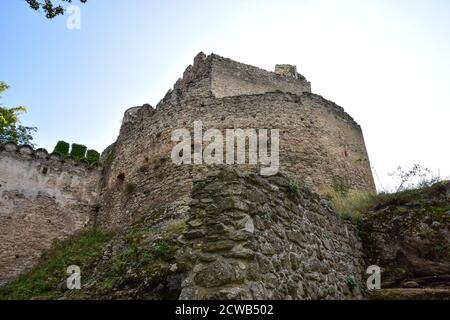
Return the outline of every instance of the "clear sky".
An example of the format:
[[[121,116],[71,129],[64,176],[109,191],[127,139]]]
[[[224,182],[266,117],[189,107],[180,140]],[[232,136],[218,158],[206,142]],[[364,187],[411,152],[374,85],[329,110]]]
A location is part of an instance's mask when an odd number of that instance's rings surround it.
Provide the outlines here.
[[[407,166],[418,162],[444,177],[450,177],[449,126],[450,110],[450,0],[377,0],[372,1],[340,0],[214,1],[91,0],[81,6],[81,30],[68,30],[65,16],[50,20],[28,8],[24,0],[1,0],[0,7],[0,78],[12,87],[1,99],[6,106],[25,105],[29,111],[23,118],[23,124],[38,127],[34,143],[51,151],[57,140],[80,143],[101,151],[117,138],[123,112],[129,107],[149,103],[154,106],[173,85],[198,52],[214,53],[270,70],[278,63],[296,64],[300,72],[311,82],[313,91],[342,106],[363,128],[370,159],[382,184],[389,184],[388,173],[398,165]]]

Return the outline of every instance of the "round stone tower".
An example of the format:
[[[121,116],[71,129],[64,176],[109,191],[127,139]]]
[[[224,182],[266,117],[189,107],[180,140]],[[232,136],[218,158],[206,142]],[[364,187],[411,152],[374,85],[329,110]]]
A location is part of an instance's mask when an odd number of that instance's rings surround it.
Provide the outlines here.
[[[337,187],[357,191],[372,192],[375,188],[361,128],[342,108],[320,96],[311,93],[311,85],[302,75],[298,74],[295,66],[277,65],[275,72],[270,72],[212,54],[208,56],[200,53],[186,70],[183,76],[159,103],[155,109],[148,105],[131,109],[127,112],[118,138],[107,159],[106,174],[103,183],[103,196],[104,208],[98,218],[98,223],[108,228],[113,228],[141,220],[159,221],[173,217],[183,216],[188,209],[194,181],[203,179],[215,167],[202,164],[177,165],[172,162],[171,151],[175,144],[171,139],[174,130],[184,128],[190,132],[194,132],[194,121],[202,121],[204,131],[215,128],[224,133],[228,129],[279,129],[279,154],[280,170],[299,183],[319,193],[325,193]],[[259,165],[238,165],[248,171],[259,170]]]

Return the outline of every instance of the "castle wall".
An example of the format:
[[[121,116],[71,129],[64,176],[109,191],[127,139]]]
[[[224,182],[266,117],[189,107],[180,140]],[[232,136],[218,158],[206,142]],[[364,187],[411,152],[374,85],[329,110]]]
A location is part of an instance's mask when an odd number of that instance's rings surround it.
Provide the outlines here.
[[[362,246],[354,227],[332,210],[327,202],[305,188],[300,188],[297,193],[288,189],[289,179],[280,175],[268,178],[226,169],[211,174],[206,179],[194,182],[193,195],[187,221],[187,229],[183,236],[189,241],[194,264],[183,283],[180,299],[332,299],[361,299],[365,287],[363,276],[364,262],[362,258]]]
[[[174,144],[171,140],[173,129],[186,128],[193,133],[193,121],[202,120],[205,129],[216,128],[223,130],[227,128],[280,128],[280,170],[303,184],[323,193],[333,189],[333,184],[336,177],[346,178],[351,189],[363,191],[373,191],[374,187],[368,159],[360,129],[349,116],[337,112],[335,106],[320,97],[313,95],[298,96],[280,93],[261,95],[231,97],[223,99],[205,98],[197,100],[191,97],[168,100],[156,110],[144,106],[139,112],[135,121],[124,124],[114,149],[114,157],[105,180],[104,191],[104,206],[98,218],[100,227],[117,227],[144,219],[150,224],[175,216],[180,217],[184,215],[189,201],[193,181],[205,177],[209,167],[201,165],[174,165],[170,157]],[[255,166],[242,165],[238,166],[254,172],[258,170]]]
[[[18,147],[11,143],[0,146],[0,284],[5,283],[36,264],[43,250],[49,248],[53,240],[66,238],[88,225],[97,196],[97,188],[99,176],[98,168],[92,168],[86,163],[76,163],[69,158],[64,161],[56,154],[49,155],[44,149],[34,151],[28,146]]]
[[[255,94],[260,94],[277,91],[293,93],[300,95],[304,92],[311,92],[311,84],[302,76],[298,74],[296,78],[279,75],[273,72],[269,72],[256,67],[244,64],[225,58],[215,55],[210,56],[212,66],[211,71],[211,90],[215,97],[220,98],[232,96]]]
[[[350,189],[369,192],[375,190],[368,158],[361,129],[357,123],[338,106],[314,94],[306,93],[301,95],[279,92],[218,98],[208,94],[209,82],[202,76],[201,84],[186,79],[195,78],[194,65],[176,85],[176,89],[168,94],[158,105],[156,110],[148,106],[133,110],[133,117],[125,116],[129,120],[123,125],[114,149],[114,155],[104,180],[104,205],[98,218],[99,226],[107,228],[115,228],[134,222],[144,220],[153,223],[175,216],[180,217],[185,215],[191,196],[193,181],[204,178],[208,171],[208,167],[204,165],[174,165],[170,158],[172,149],[175,144],[171,140],[171,134],[176,129],[185,128],[193,132],[193,121],[202,121],[204,131],[211,128],[216,128],[223,131],[228,128],[280,129],[280,170],[299,182],[311,188],[316,192],[325,193],[333,189],[335,180],[345,179]],[[251,172],[259,171],[256,166],[246,165],[238,166]]]

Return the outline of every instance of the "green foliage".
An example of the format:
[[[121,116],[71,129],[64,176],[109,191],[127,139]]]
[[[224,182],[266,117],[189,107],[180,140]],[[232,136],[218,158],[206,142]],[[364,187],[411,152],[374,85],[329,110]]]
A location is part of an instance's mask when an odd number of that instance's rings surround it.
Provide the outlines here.
[[[60,5],[54,4],[55,1],[51,0],[41,0],[43,1],[35,0],[25,0],[32,9],[38,11],[42,10],[45,14],[47,19],[51,19],[59,15],[63,15],[64,13],[64,8]],[[60,0],[63,2],[71,3],[74,1],[72,0]],[[86,3],[88,1],[86,0],[78,0],[82,3]]]
[[[87,232],[80,235],[76,238],[57,243],[43,257],[42,262],[27,273],[22,275],[17,279],[11,283],[0,288],[0,300],[23,300],[35,297],[51,299],[62,295],[65,287],[60,287],[61,279],[67,278],[66,269],[71,265],[76,265],[81,268],[82,276],[89,273],[89,268],[95,261],[101,257],[103,246],[111,239],[110,235],[96,232]]]
[[[64,156],[68,155],[70,147],[70,144],[64,141],[58,141],[55,147],[53,152],[57,153]]]
[[[180,231],[183,223],[175,220],[169,231],[165,231],[159,226],[136,225],[113,234],[102,234],[91,232],[79,235],[52,247],[42,258],[38,266],[22,275],[18,279],[4,287],[0,288],[0,299],[30,299],[43,300],[68,299],[72,300],[101,299],[145,299],[150,291],[166,281],[168,275],[174,273],[169,269],[176,261],[179,245],[171,231]],[[81,270],[81,290],[66,290],[67,267],[71,265],[78,265]],[[181,294],[177,287],[168,291],[164,290],[164,299],[176,299]],[[184,267],[180,263],[177,270],[184,272]]]
[[[86,156],[86,160],[90,163],[92,164],[93,163],[99,162],[100,156],[100,154],[96,151],[91,149],[87,151]]]
[[[348,286],[351,290],[354,290],[357,286],[357,284],[355,280],[352,276],[348,276],[346,280],[346,282]]]
[[[34,146],[31,142],[33,138],[32,133],[36,131],[36,127],[29,127],[21,125],[20,124],[19,116],[27,111],[25,107],[21,106],[9,108],[2,107],[0,103],[0,143],[11,141],[19,145],[26,144]],[[0,94],[6,91],[10,87],[4,82],[0,80]]]
[[[29,145],[33,147],[36,146],[31,142],[33,139],[32,133],[38,130],[34,127],[30,127],[19,125],[12,125],[5,127],[0,127],[0,143],[4,143],[10,141],[11,141],[19,145]]]
[[[166,241],[162,240],[160,240],[157,245],[155,249],[155,255],[157,256],[161,256],[168,251],[169,247]]]
[[[70,155],[74,157],[74,159],[79,160],[85,158],[87,148],[86,146],[74,143],[73,143],[71,147]]]
[[[297,181],[291,180],[290,180],[288,184],[288,189],[290,193],[294,194],[298,194],[299,190],[299,185]]]

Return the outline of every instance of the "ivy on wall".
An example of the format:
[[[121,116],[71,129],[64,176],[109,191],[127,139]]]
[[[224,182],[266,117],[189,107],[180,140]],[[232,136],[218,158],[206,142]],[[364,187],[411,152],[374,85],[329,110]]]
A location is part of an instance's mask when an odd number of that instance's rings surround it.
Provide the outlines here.
[[[99,162],[100,156],[100,154],[95,150],[89,149],[86,154],[86,159],[90,164],[94,163]]]
[[[80,160],[86,157],[87,146],[86,148],[86,146],[74,143],[73,143],[71,147],[70,155],[76,160]]]
[[[60,155],[64,156],[68,155],[70,147],[70,144],[64,141],[58,141],[55,147],[53,152],[56,153],[60,154]]]

